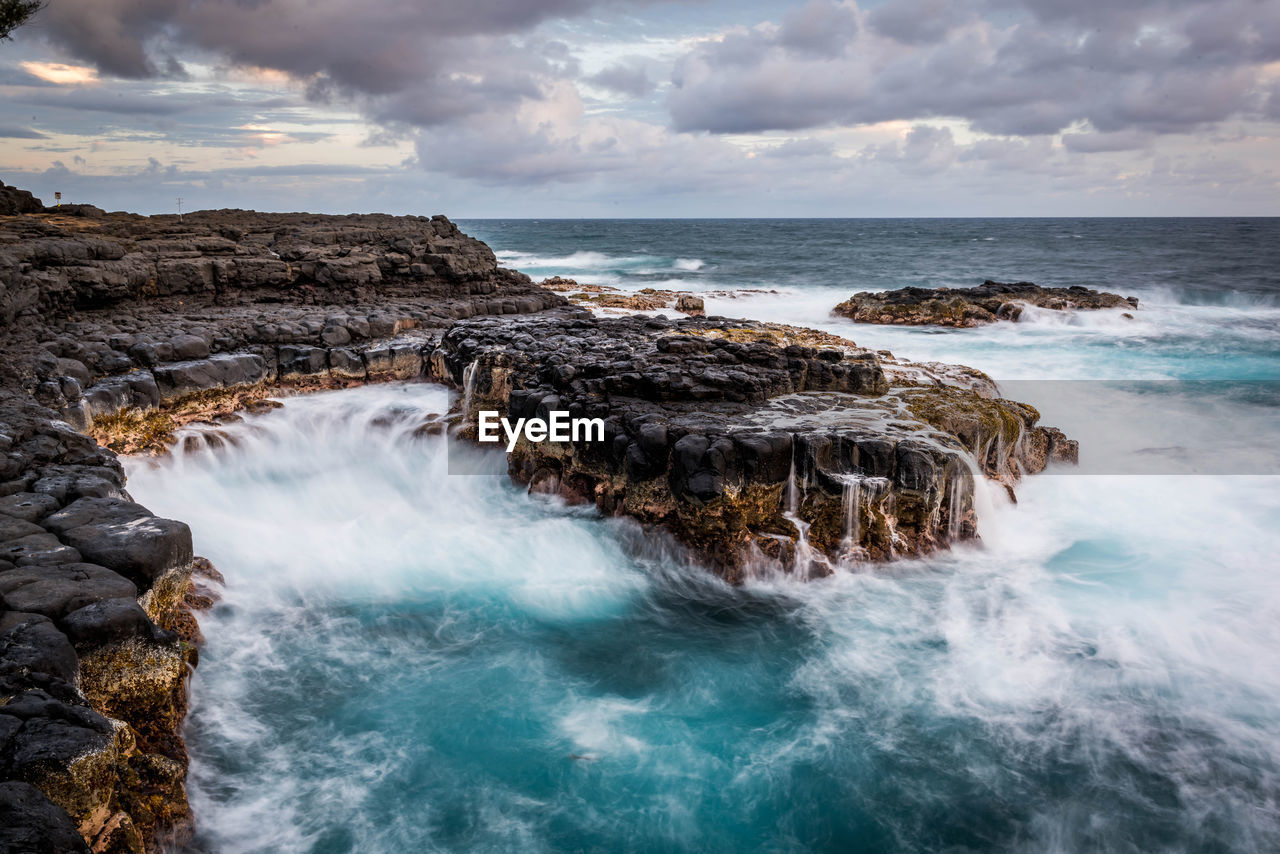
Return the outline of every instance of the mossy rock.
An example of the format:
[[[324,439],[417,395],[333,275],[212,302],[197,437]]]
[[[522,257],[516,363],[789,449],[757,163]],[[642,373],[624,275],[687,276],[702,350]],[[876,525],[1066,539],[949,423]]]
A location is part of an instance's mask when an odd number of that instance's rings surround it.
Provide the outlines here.
[[[941,432],[954,436],[980,463],[987,474],[995,477],[1006,473],[1000,469],[1008,463],[1009,455],[1015,452],[1039,419],[1039,412],[1029,405],[997,398],[984,398],[970,391],[946,387],[901,389],[897,394],[912,415]]]

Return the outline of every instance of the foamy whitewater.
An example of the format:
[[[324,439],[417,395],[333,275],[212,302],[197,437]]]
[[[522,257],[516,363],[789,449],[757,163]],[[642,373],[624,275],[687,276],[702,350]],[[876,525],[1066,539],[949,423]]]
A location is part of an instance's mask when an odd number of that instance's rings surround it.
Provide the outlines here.
[[[223,429],[233,444],[128,463],[130,493],[158,513],[190,522],[197,546],[229,579],[223,602],[200,618],[205,637],[187,732],[200,849],[222,851],[1280,851],[1280,523],[1280,431],[1275,380],[1280,380],[1280,230],[1275,221],[970,221],[465,223],[515,268],[632,288],[651,286],[735,294],[708,298],[710,312],[817,326],[902,356],[980,367],[1082,442],[1082,473],[1025,480],[1017,503],[984,507],[980,544],[892,566],[849,565],[822,582],[768,579],[732,589],[631,524],[526,495],[503,476],[503,459],[412,432],[426,416],[447,410],[450,391],[419,383],[288,398],[284,408]],[[852,291],[915,284],[973,285],[986,278],[1095,286],[1142,298],[1136,316],[1035,314],[1022,323],[956,331],[855,326],[827,313]]]

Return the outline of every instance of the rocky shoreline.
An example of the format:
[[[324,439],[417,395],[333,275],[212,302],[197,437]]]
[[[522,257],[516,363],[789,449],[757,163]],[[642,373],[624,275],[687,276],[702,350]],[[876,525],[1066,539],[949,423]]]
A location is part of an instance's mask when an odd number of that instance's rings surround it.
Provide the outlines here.
[[[859,292],[833,308],[833,313],[860,323],[908,325],[931,325],[965,328],[1003,321],[1017,321],[1028,305],[1055,311],[1092,310],[1117,308],[1129,311],[1138,307],[1138,299],[1076,286],[1061,288],[1045,288],[1029,282],[1003,283],[987,280],[981,285],[969,288],[932,288],[908,287],[882,292]]]
[[[222,211],[152,218],[83,209],[74,216],[21,210],[0,221],[0,687],[0,851],[144,851],[190,832],[181,726],[199,635],[193,613],[216,597],[217,571],[197,556],[186,524],[158,518],[130,500],[116,453],[162,448],[185,422],[235,415],[279,392],[423,378],[459,388],[458,432],[468,436],[481,406],[521,416],[561,409],[607,421],[605,443],[521,444],[508,457],[512,477],[535,488],[664,528],[733,582],[763,569],[821,576],[839,559],[879,560],[924,553],[973,536],[976,482],[987,477],[1010,489],[1020,476],[1075,457],[1075,445],[1025,405],[999,399],[991,380],[967,368],[912,363],[810,330],[718,318],[596,317],[522,275],[499,267],[492,252],[443,217],[329,216]]]

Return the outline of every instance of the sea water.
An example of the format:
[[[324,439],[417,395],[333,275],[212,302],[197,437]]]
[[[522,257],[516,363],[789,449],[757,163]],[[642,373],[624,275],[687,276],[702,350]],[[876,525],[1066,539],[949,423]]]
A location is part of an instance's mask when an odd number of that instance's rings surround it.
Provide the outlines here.
[[[415,428],[449,406],[448,390],[418,383],[289,398],[283,409],[228,426],[219,445],[128,463],[130,492],[155,511],[191,523],[197,548],[228,576],[221,603],[200,617],[207,642],[194,678],[187,734],[198,849],[222,851],[1271,851],[1280,849],[1280,612],[1280,478],[1221,471],[1275,472],[1276,408],[1268,381],[1280,380],[1280,231],[1273,220],[991,221],[466,222],[511,267],[631,288],[651,286],[705,291],[711,312],[820,326],[902,357],[960,362],[988,371],[1083,442],[1084,474],[1035,476],[1018,487],[1018,503],[984,507],[982,541],[925,559],[872,567],[854,562],[818,582],[766,577],[733,589],[635,525],[527,495],[504,478],[502,455],[466,451]],[[985,278],[1089,285],[1140,297],[1135,316],[1033,314],[1022,323],[953,331],[855,326],[828,313],[854,290],[977,283]],[[1142,475],[1116,473],[1132,457],[1152,460]]]

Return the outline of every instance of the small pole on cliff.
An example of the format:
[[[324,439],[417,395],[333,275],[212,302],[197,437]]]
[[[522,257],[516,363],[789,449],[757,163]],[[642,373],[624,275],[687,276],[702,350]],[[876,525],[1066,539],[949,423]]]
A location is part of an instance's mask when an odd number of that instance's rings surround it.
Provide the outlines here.
[[[178,197],[177,202],[178,215],[180,222],[182,219],[182,197]]]
[[[56,207],[60,207],[62,195],[60,191],[55,191]]]

